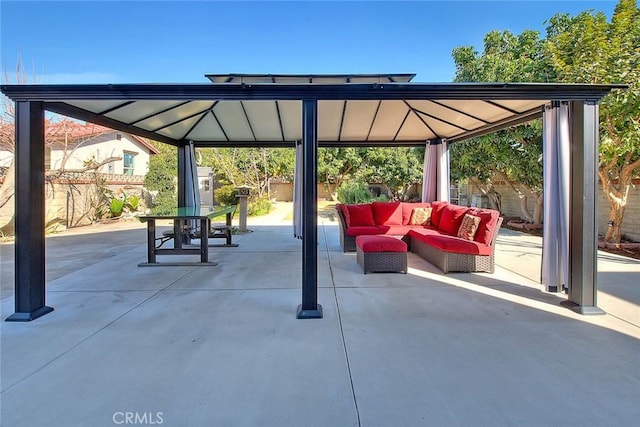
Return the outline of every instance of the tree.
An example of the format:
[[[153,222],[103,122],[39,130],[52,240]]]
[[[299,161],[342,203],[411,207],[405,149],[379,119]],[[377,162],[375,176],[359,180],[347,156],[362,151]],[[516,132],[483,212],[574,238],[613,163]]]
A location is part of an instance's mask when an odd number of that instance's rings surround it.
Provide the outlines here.
[[[177,207],[177,148],[167,144],[154,141],[148,141],[160,152],[150,157],[148,171],[144,180],[144,184],[148,191],[156,193],[154,197],[154,205],[164,207]]]
[[[395,148],[371,148],[366,150],[365,155],[365,160],[367,167],[362,170],[366,182],[380,182],[388,187],[393,198],[401,198],[407,191],[411,185],[422,180],[423,174],[423,168],[424,150],[414,148],[402,147]]]
[[[590,11],[584,12],[575,17],[559,14],[551,18],[547,30],[546,52],[550,62],[557,71],[559,81],[603,84],[624,83],[629,85],[629,89],[624,91],[614,91],[600,101],[601,139],[598,175],[609,203],[609,225],[604,239],[608,242],[620,243],[622,236],[621,227],[633,178],[640,174],[640,12],[636,0],[620,0],[616,6],[610,24],[603,13]]]
[[[418,182],[422,179],[422,160],[424,156],[424,150],[404,147],[390,148],[362,148],[348,147],[346,148],[320,148],[318,155],[318,180],[324,184],[334,200],[337,200],[337,190],[348,180],[353,180],[365,183],[380,183],[386,185],[392,193],[392,197],[401,197],[411,184]]]
[[[362,148],[346,147],[348,148],[320,148],[318,151],[318,181],[322,183],[329,192],[333,200],[337,200],[337,189],[342,185],[345,180],[354,175],[357,171],[361,170],[365,156],[366,149]]]
[[[457,144],[451,145],[451,172],[454,179],[469,178],[471,184],[487,195],[493,208],[500,209],[500,194],[494,189],[494,181],[499,180],[506,182],[509,187],[521,200],[521,216],[532,223],[540,223],[542,218],[542,130],[539,120]],[[546,82],[555,78],[555,72],[548,65],[544,58],[544,42],[536,31],[528,30],[519,35],[515,35],[508,31],[492,31],[485,36],[483,51],[481,55],[471,47],[459,47],[454,49],[452,55],[456,64],[456,82]],[[537,194],[536,208],[533,213],[529,212],[526,193]]]
[[[293,175],[295,156],[294,150],[289,148],[215,148],[213,149],[198,149],[199,165],[212,167],[218,177],[222,181],[235,186],[248,185],[254,188],[258,198],[270,198],[269,182],[272,178],[277,177],[292,179]]]

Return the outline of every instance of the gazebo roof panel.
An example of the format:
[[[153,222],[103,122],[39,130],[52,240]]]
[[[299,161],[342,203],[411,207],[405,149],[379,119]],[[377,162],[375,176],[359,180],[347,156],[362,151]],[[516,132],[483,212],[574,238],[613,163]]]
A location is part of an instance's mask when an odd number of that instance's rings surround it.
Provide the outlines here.
[[[203,116],[206,112],[187,118],[176,123],[158,130],[159,134],[175,139],[182,139],[188,132]]]
[[[247,101],[242,103],[250,124],[258,141],[264,140],[266,141],[283,140],[283,133],[281,130],[280,120],[275,101]]]
[[[431,118],[444,123],[448,123],[454,125],[454,129],[450,131],[459,132],[463,129],[469,129],[478,127],[486,124],[489,119],[488,117],[481,118],[477,116],[465,114],[457,109],[453,109],[436,101],[406,101],[413,108],[415,112],[426,118]]]
[[[243,109],[243,104],[239,101],[227,101],[223,102],[218,102],[213,109],[213,113],[218,120],[222,129],[230,141],[255,141],[254,135],[246,115]]]
[[[377,114],[370,133],[369,140],[374,141],[384,141],[393,140],[404,120],[410,108],[402,101],[392,101],[385,101],[380,103],[380,107]]]
[[[211,112],[207,112],[198,123],[198,125],[191,130],[185,137],[187,140],[200,141],[226,141],[226,138],[216,119]]]
[[[299,101],[277,101],[278,106],[282,119],[282,125],[286,141],[291,141],[300,140],[302,133],[302,123],[301,119],[302,115],[302,103]]]
[[[318,123],[322,123],[322,126],[319,126],[318,131],[318,138],[322,141],[338,141],[340,137],[342,127],[343,113],[345,109],[345,101],[322,101],[318,103]]]
[[[123,100],[75,100],[71,99],[65,101],[66,103],[79,108],[85,110],[98,114],[104,111],[110,110],[118,106],[123,104]]]
[[[367,139],[370,129],[377,112],[379,103],[378,101],[348,101],[346,105],[342,130],[341,139],[346,141],[355,140],[363,141]]]
[[[215,103],[211,101],[194,101],[192,102],[185,103],[177,107],[166,110],[164,102],[161,102],[156,109],[158,113],[138,122],[135,126],[151,131],[159,130],[178,122],[192,117],[195,115],[200,115],[210,109]],[[183,135],[179,135],[181,138]]]
[[[415,114],[412,113],[407,116],[395,138],[395,141],[426,141],[430,139],[438,138],[441,136],[431,132],[428,127],[426,127],[421,119]]]
[[[155,115],[159,112],[173,108],[183,103],[183,101],[175,100],[171,101],[139,101],[124,105],[121,107],[104,114],[107,117],[127,123],[135,123],[153,115]]]

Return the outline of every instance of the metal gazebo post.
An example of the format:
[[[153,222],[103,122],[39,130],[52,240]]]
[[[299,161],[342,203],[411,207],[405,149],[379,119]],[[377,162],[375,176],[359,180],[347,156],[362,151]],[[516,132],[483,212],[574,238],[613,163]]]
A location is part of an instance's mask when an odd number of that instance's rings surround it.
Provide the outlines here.
[[[44,110],[42,101],[16,102],[16,133],[15,156],[16,173],[15,190],[15,231],[16,236],[15,249],[15,313],[8,317],[6,321],[31,321],[53,311],[53,308],[45,305],[45,205],[44,128]]]
[[[304,99],[302,103],[302,122],[303,165],[302,200],[302,216],[303,220],[302,229],[302,301],[297,310],[297,319],[323,318],[322,306],[317,302],[317,281],[318,277],[317,258],[318,247],[317,228],[317,161],[318,139],[317,134],[318,104],[316,99]]]

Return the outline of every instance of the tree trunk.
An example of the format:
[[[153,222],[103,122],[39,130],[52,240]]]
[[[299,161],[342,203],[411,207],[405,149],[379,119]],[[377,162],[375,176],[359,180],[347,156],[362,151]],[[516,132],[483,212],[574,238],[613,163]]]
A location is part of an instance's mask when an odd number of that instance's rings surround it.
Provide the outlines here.
[[[525,221],[533,223],[533,216],[529,210],[527,204],[528,200],[527,196],[521,193],[517,193],[520,200],[520,206],[521,216]]]
[[[479,192],[488,197],[489,203],[490,208],[501,212],[501,196],[493,187],[491,183],[487,184],[483,183],[475,177],[471,177],[473,178],[469,178],[469,181]]]
[[[622,224],[630,190],[632,183],[633,173],[636,168],[640,167],[640,159],[632,163],[627,163],[618,170],[616,157],[610,163],[600,166],[598,172],[603,188],[605,194],[609,202],[609,220],[607,230],[605,236],[605,241],[611,243],[620,243],[623,237],[622,230]],[[611,177],[617,177],[617,183]]]
[[[501,212],[501,197],[500,193],[499,193],[492,188],[489,188],[486,192],[487,197],[488,195],[489,200],[489,204],[490,208],[498,211]]]
[[[609,218],[608,226],[605,237],[605,242],[620,243],[622,239],[622,227],[621,227],[624,216],[626,206],[626,202],[625,205],[619,205],[617,206],[613,204],[610,205]]]
[[[541,224],[542,222],[543,210],[543,194],[541,193],[538,197],[536,201],[536,205],[535,206],[533,216],[533,223],[536,224]]]

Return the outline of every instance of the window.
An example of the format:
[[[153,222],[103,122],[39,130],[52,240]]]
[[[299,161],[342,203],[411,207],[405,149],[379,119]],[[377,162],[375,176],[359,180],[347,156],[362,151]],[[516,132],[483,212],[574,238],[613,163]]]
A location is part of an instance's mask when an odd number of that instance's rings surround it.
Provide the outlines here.
[[[134,161],[135,153],[131,153],[125,152],[123,154],[123,174],[128,175],[133,175],[134,173]]]

